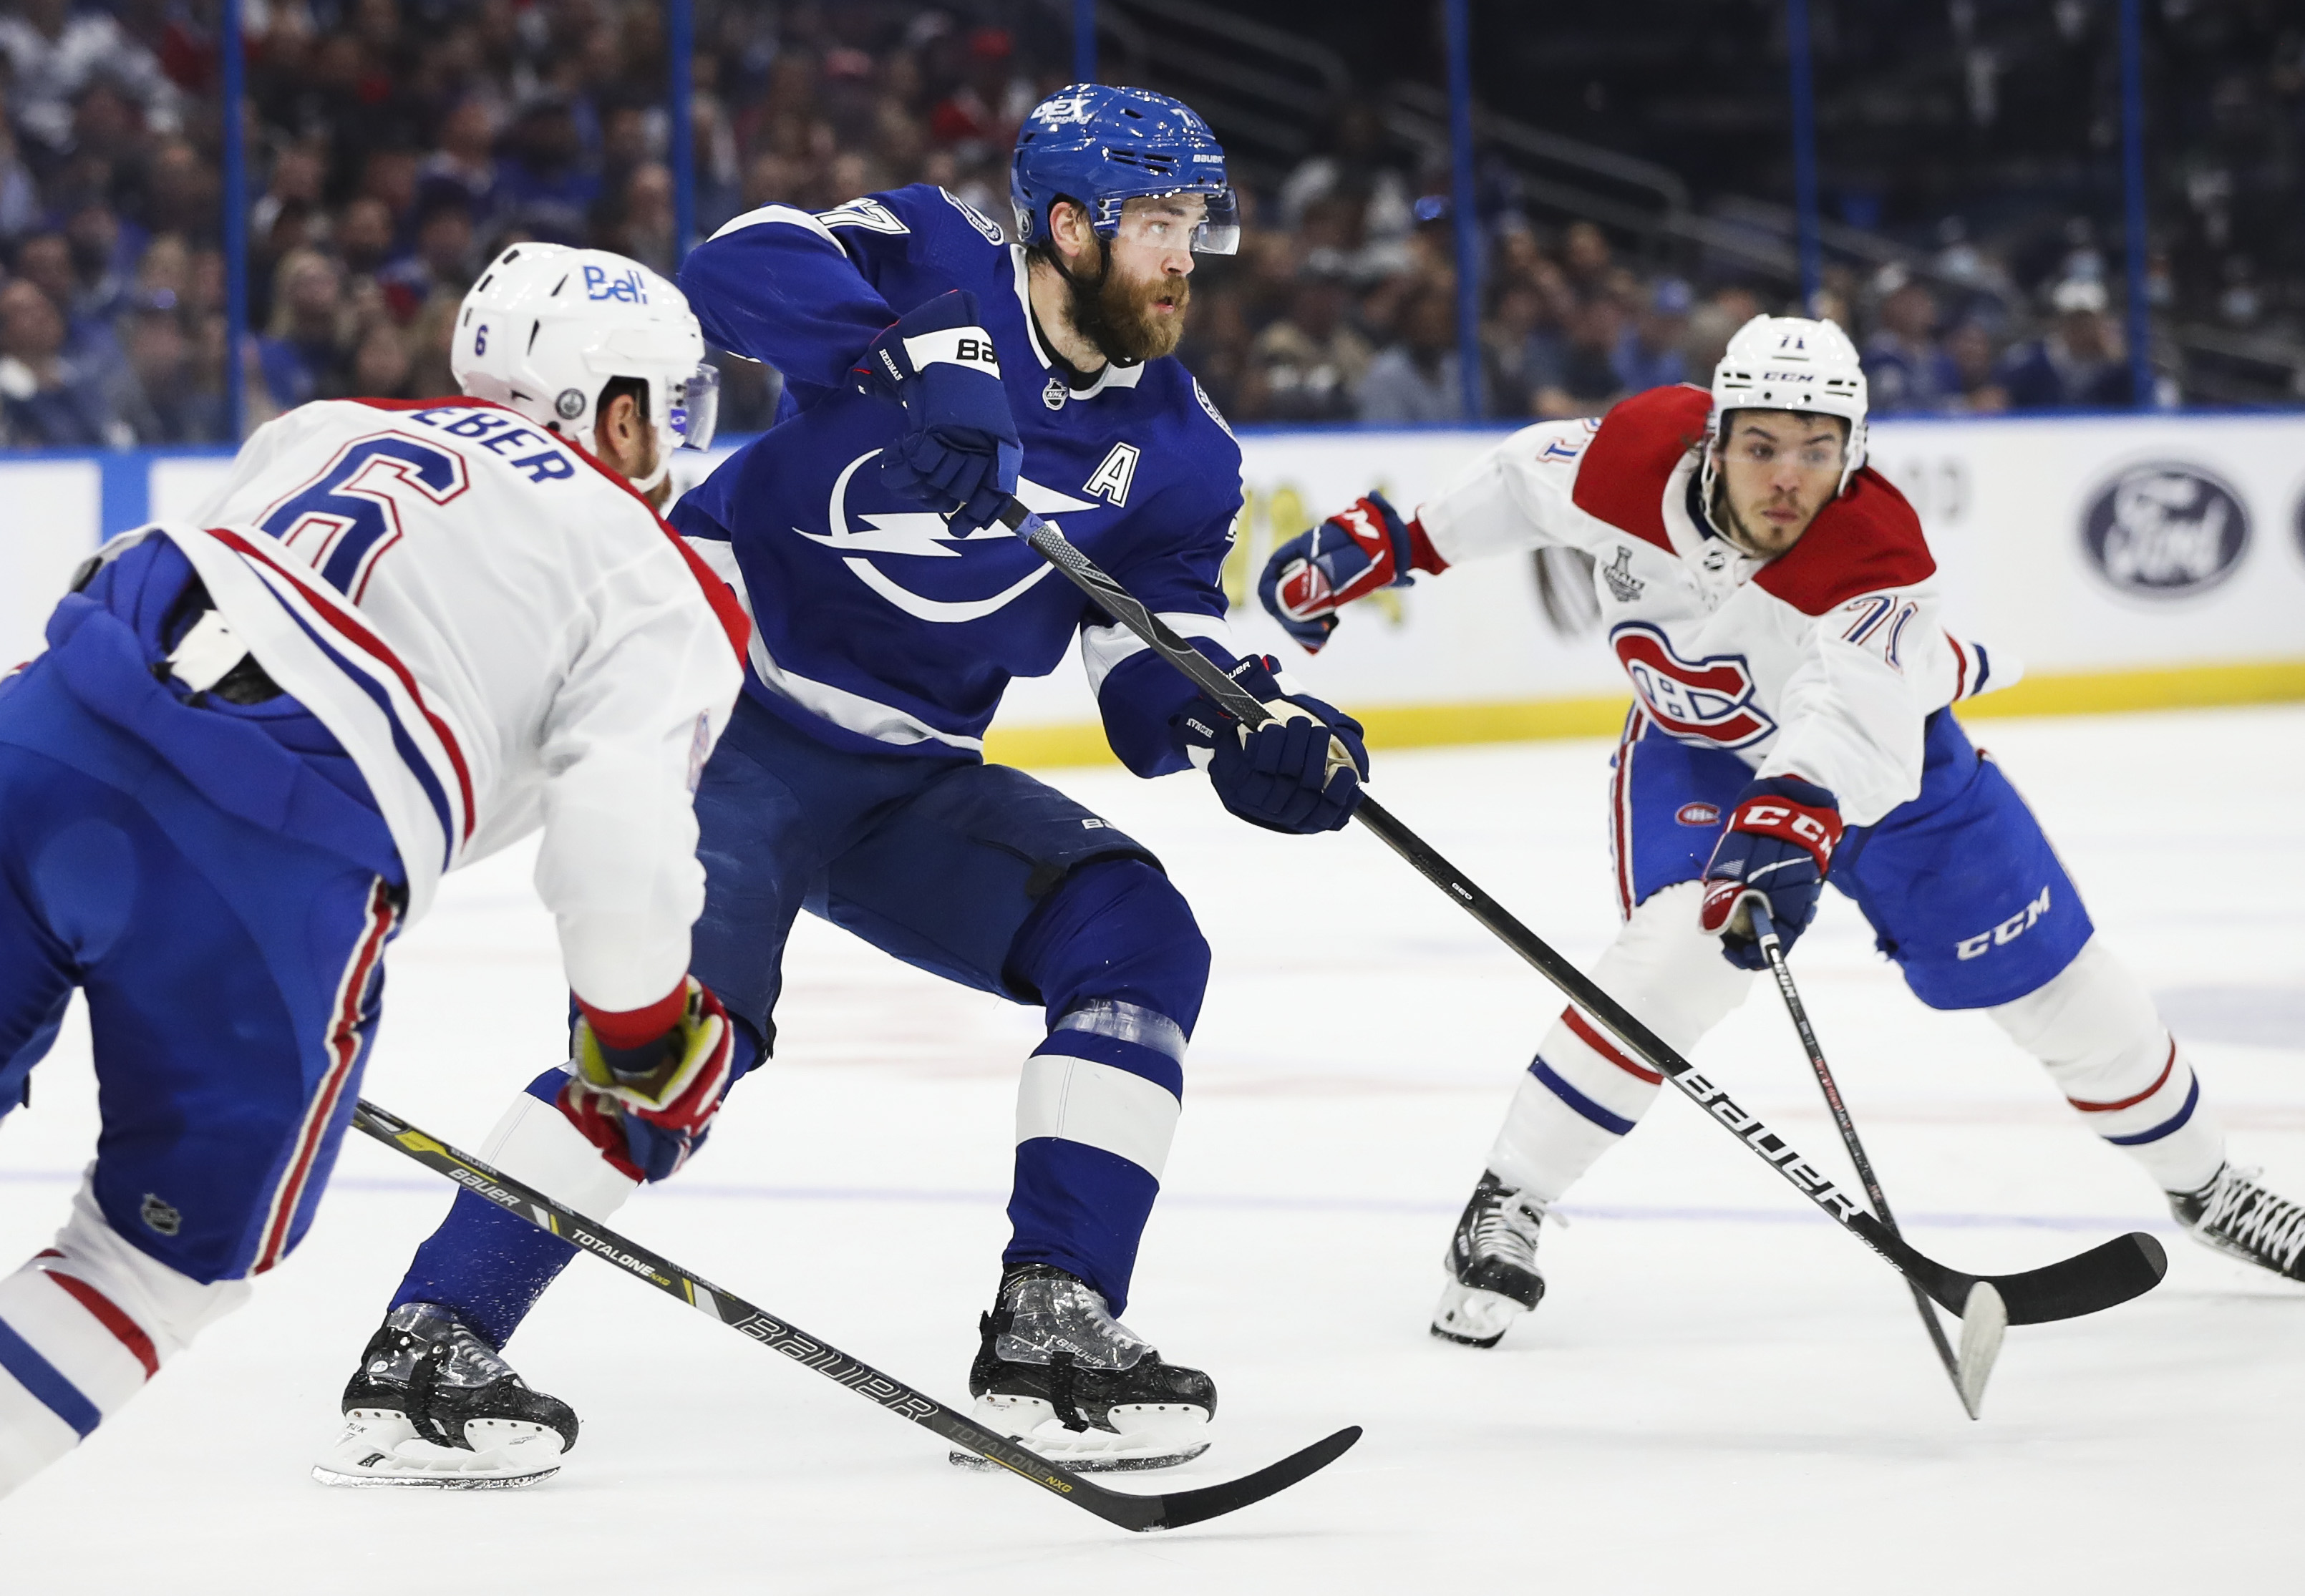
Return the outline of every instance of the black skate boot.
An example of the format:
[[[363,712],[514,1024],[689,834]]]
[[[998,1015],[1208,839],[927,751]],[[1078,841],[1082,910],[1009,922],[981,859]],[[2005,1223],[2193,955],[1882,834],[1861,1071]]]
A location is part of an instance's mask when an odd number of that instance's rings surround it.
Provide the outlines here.
[[[1505,1186],[1493,1173],[1484,1171],[1459,1221],[1443,1263],[1450,1279],[1435,1311],[1430,1332],[1437,1338],[1484,1348],[1495,1346],[1514,1319],[1539,1303],[1546,1286],[1535,1261],[1540,1225],[1547,1207]]]
[[[2207,1186],[2190,1193],[2167,1193],[2173,1214],[2198,1242],[2294,1280],[2305,1281],[2305,1209],[2271,1193],[2257,1182],[2258,1169],[2240,1170],[2226,1163]]]
[[[1152,1469],[1179,1464],[1206,1450],[1217,1397],[1212,1380],[1198,1370],[1166,1363],[1148,1344],[1111,1317],[1101,1296],[1075,1276],[1045,1264],[1024,1264],[1005,1270],[993,1310],[981,1318],[982,1342],[968,1377],[976,1422],[1075,1471]],[[973,1454],[954,1453],[956,1464],[990,1467]]]
[[[313,1471],[322,1484],[498,1488],[530,1485],[557,1473],[559,1457],[575,1443],[579,1421],[565,1402],[529,1388],[497,1351],[448,1310],[424,1303],[396,1307],[370,1341],[341,1400],[347,1428]]]

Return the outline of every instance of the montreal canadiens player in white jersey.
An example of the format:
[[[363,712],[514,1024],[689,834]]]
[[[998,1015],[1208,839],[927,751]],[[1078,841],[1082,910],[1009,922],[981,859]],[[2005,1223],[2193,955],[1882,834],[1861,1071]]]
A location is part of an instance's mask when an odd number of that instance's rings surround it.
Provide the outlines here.
[[[1934,1008],[1982,1009],[2043,1065],[2089,1127],[2139,1161],[2198,1239],[2293,1278],[2305,1278],[2305,1212],[2230,1167],[2190,1065],[2139,984],[2105,945],[2033,815],[1994,762],[1971,746],[1948,705],[2011,679],[2011,665],[1944,629],[1933,560],[1914,511],[1886,480],[1865,466],[1867,386],[1854,347],[1833,322],[1760,317],[1735,335],[1706,391],[1684,385],[1635,395],[1600,420],[1543,424],[1515,432],[1405,521],[1377,494],[1276,551],[1260,581],[1264,604],[1308,649],[1321,646],[1342,605],[1384,586],[1501,552],[1561,545],[1590,554],[1607,635],[1637,693],[1612,768],[1613,853],[1622,930],[1591,973],[1603,988],[1684,1055],[1743,998],[1763,961],[1745,905],[1758,896],[1788,949],[1810,921],[1827,879],[1856,901],[1917,997]],[[1450,1243],[1434,1335],[1485,1348],[1544,1295],[1535,1252],[1545,1210],[1646,1111],[1662,1082],[1570,1006],[1541,1041]]]
[[[676,288],[617,255],[521,244],[496,261],[462,308],[472,354],[456,367],[471,398],[309,403],[259,429],[199,517],[118,537],[85,566],[47,625],[47,650],[0,684],[0,1105],[17,1106],[77,987],[87,998],[104,1123],[97,1157],[55,1244],[0,1282],[0,1492],[66,1454],[299,1244],[328,1179],[380,1016],[384,946],[427,911],[442,874],[542,830],[536,886],[557,917],[568,980],[585,1014],[583,1092],[693,1135],[729,1071],[729,1032],[718,1002],[690,976],[690,929],[704,901],[690,794],[739,688],[744,620],[651,507],[674,446],[709,437],[711,386],[698,325]]]
[[[1329,769],[1332,732],[1361,760],[1357,726],[1314,699],[1280,705],[1295,720],[1247,733],[1076,590],[995,518],[1011,493],[1046,516],[1171,625],[1276,704],[1291,691],[1230,643],[1220,573],[1240,503],[1239,450],[1214,408],[1176,360],[1196,250],[1231,251],[1238,232],[1221,149],[1190,109],[1157,93],[1091,84],[1061,90],[1026,116],[1011,167],[1019,245],[941,189],[918,184],[815,213],[777,204],[738,216],[689,256],[681,281],[713,342],[778,369],[797,413],[732,457],[673,509],[672,522],[744,597],[755,622],[744,696],[696,796],[708,890],[693,966],[730,1012],[741,1077],[772,1047],[785,938],[804,907],[923,970],[1043,1011],[1048,1028],[1019,1082],[1009,1243],[967,1379],[978,1421],[1080,1468],[1162,1467],[1204,1450],[1217,1394],[1205,1372],[1170,1363],[1119,1319],[1174,1131],[1211,955],[1188,907],[1144,845],[1025,773],[983,761],[982,736],[1010,677],[1048,674],[1079,647],[1115,752],[1144,777],[1203,766],[1226,807],[1262,827],[1299,834],[1343,826],[1359,796],[1355,768]],[[343,1402],[347,1413],[404,1418],[449,1447],[485,1426],[550,1419],[573,1442],[575,1416],[478,1354],[440,1375],[398,1354],[395,1326],[500,1349],[574,1252],[568,1244],[465,1194],[421,1248]],[[651,1125],[577,1115],[556,1068],[514,1102],[489,1153],[504,1168],[598,1218],[673,1168]],[[494,1473],[498,1483],[538,1478],[557,1454]],[[893,1256],[888,1308],[914,1308]],[[388,1483],[453,1483],[398,1472]]]

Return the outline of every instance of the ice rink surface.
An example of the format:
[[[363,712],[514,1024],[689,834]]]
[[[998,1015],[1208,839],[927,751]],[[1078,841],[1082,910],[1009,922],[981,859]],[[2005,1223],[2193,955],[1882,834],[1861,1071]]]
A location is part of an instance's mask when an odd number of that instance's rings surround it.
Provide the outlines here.
[[[1571,1197],[1569,1227],[1545,1232],[1551,1296],[1493,1353],[1440,1345],[1425,1334],[1448,1230],[1557,996],[1366,835],[1280,839],[1230,820],[1195,777],[1143,785],[1112,770],[1056,779],[1162,853],[1214,944],[1217,973],[1187,1068],[1187,1113],[1141,1261],[1130,1323],[1221,1385],[1220,1442],[1178,1484],[1241,1473],[1348,1422],[1367,1439],[1327,1473],[1238,1515],[1163,1536],[1129,1537],[1012,1479],[951,1469],[940,1442],[591,1260],[578,1259],[507,1350],[531,1382],[574,1402],[584,1435],[561,1477],[523,1493],[327,1491],[308,1481],[342,1385],[417,1241],[447,1208],[447,1184],[355,1134],[302,1250],[80,1452],[0,1506],[0,1590],[30,1593],[790,1592],[2171,1592],[2293,1589],[2305,1410],[2305,1293],[2178,1238],[2146,1177],[2087,1133],[2034,1066],[1981,1017],[1923,1009],[1833,893],[1794,965],[1900,1217],[1932,1255],[1971,1270],[2029,1267],[2139,1226],[2167,1238],[2174,1267],[2159,1291],[2099,1317],[2012,1331],[1980,1423],[1961,1415],[1896,1276],[1671,1093]],[[777,1062],[738,1089],[710,1148],[681,1179],[627,1207],[618,1227],[802,1326],[957,1404],[1002,1243],[1014,1075],[1040,1032],[1036,1014],[921,975],[805,920],[793,948]],[[2111,942],[2165,1002],[2244,1162],[2305,1199],[2305,708],[1977,725],[2041,814]],[[476,1147],[507,1095],[553,1055],[563,1003],[550,927],[527,887],[524,854],[465,871],[390,957],[387,1016],[367,1094],[454,1142]],[[1388,756],[1376,789],[1395,811],[1580,964],[1612,936],[1602,744],[1562,743]],[[73,1026],[0,1133],[0,1258],[44,1245],[95,1136],[85,1031]],[[1824,1167],[1846,1167],[1781,1007],[1760,989],[1696,1057]]]

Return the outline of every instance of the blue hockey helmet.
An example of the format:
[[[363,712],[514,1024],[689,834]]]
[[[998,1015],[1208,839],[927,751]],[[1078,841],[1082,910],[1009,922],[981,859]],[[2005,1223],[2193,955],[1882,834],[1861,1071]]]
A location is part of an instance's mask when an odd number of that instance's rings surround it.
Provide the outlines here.
[[[1198,252],[1230,255],[1237,250],[1239,233],[1238,208],[1227,178],[1224,152],[1204,121],[1179,100],[1150,90],[1081,82],[1056,91],[1033,108],[1021,126],[1012,162],[1011,191],[1020,240],[1029,247],[1049,240],[1048,209],[1058,199],[1070,199],[1087,208],[1094,231],[1109,240],[1118,233],[1124,203],[1135,198],[1195,194],[1205,197],[1206,215],[1195,232],[1191,246]]]

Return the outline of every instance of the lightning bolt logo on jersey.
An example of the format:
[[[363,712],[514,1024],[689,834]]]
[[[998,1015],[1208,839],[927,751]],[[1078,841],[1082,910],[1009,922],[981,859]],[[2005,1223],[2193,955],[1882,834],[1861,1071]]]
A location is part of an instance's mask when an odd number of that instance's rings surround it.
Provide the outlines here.
[[[1164,725],[1174,687],[1157,672],[1119,667],[1141,652],[1027,546],[998,523],[968,534],[880,484],[878,456],[895,440],[900,417],[887,402],[850,391],[842,376],[855,354],[897,315],[955,287],[974,293],[1024,447],[1017,495],[1187,635],[1221,640],[1228,605],[1218,579],[1239,504],[1239,449],[1173,358],[1107,368],[1092,381],[1069,380],[1031,321],[1023,252],[987,240],[982,219],[940,189],[918,184],[815,214],[774,206],[739,217],[690,257],[681,281],[710,337],[784,372],[792,415],[725,463],[672,511],[673,522],[743,597],[756,623],[746,691],[765,707],[832,745],[947,757],[976,752],[1009,678],[1049,674],[1078,636],[1110,726],[1116,713]],[[763,314],[762,304],[810,307],[806,314]],[[1042,402],[1051,386],[1066,395],[1055,408]]]

